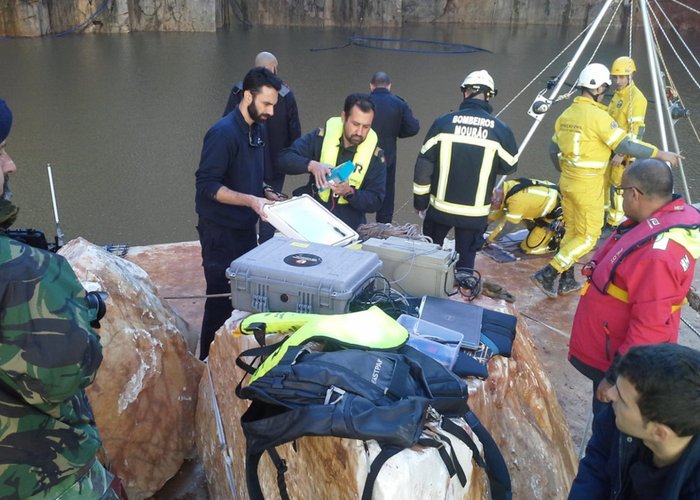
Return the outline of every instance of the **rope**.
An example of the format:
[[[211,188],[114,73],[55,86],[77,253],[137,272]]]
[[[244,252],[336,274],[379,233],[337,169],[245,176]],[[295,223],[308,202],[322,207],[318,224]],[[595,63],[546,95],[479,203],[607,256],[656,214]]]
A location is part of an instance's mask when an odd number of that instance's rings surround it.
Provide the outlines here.
[[[546,70],[550,67],[582,36],[590,29],[591,25],[588,25],[558,54],[519,92],[494,116],[498,117],[504,111],[527,90]]]
[[[360,47],[381,50],[385,50],[401,52],[429,54],[460,54],[476,52],[491,52],[489,50],[465,44],[430,40],[399,38],[370,37],[351,35],[346,44],[336,46],[317,48],[311,48],[310,51],[320,51],[340,49],[353,45]],[[398,47],[380,46],[385,43],[414,44],[432,46],[440,46],[445,47],[445,50],[435,50],[422,48],[411,49]],[[376,42],[376,45],[371,44]]]
[[[671,42],[666,32],[660,22],[653,9],[649,9],[660,31],[666,40],[674,54],[691,79],[700,90],[700,84],[694,77],[687,66],[684,62]],[[659,42],[655,31],[652,31],[654,38],[658,54],[664,66],[666,74],[670,81],[669,73],[664,59],[661,53]],[[658,8],[663,12],[656,2],[656,0],[654,0]],[[673,89],[677,90],[674,84]],[[697,64],[697,59],[695,59],[695,60]]]
[[[675,3],[682,6],[691,11],[697,14],[700,14],[700,11],[681,2],[677,0],[671,0]]]
[[[416,224],[406,223],[400,226],[389,223],[368,223],[358,226],[358,233],[363,241],[371,238],[376,238],[385,239],[391,236],[395,236],[402,237],[414,240],[430,241],[430,239],[422,234],[420,227]]]

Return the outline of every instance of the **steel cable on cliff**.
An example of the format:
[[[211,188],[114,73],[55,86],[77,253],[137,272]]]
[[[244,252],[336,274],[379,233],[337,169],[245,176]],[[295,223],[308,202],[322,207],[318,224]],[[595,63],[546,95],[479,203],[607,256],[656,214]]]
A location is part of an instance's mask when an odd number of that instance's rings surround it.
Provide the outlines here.
[[[88,25],[92,24],[96,17],[100,15],[105,11],[110,0],[104,0],[94,13],[89,16],[85,21],[68,29],[58,33],[50,33],[42,36],[53,38],[62,37],[85,29]],[[2,36],[0,39],[16,39],[35,38],[34,36]]]

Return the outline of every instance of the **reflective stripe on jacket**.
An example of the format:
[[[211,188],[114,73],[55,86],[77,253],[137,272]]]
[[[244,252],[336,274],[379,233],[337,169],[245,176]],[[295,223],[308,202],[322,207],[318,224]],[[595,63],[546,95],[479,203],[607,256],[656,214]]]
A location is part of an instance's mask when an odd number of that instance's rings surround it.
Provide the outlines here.
[[[608,107],[608,112],[618,125],[626,131],[631,138],[641,139],[639,130],[645,128],[645,118],[647,107],[647,100],[643,94],[636,86],[632,80],[629,85],[623,89],[616,91]]]
[[[490,114],[491,108],[487,102],[475,99],[466,99],[458,111],[441,116],[433,124],[426,137],[416,164],[413,189],[415,208],[421,210],[431,206],[428,216],[442,223],[464,227],[464,218],[483,218],[484,224],[490,211],[491,195],[496,175],[512,173],[517,169],[518,149],[512,130],[504,123]]]
[[[364,141],[358,145],[353,161],[356,167],[348,180],[349,185],[357,189],[361,186],[378,143],[378,138],[376,133],[370,129],[369,133]],[[325,124],[325,133],[321,151],[320,162],[331,165],[335,165],[338,157],[339,147],[343,132],[343,123],[341,117],[330,117]],[[331,189],[326,189],[318,192],[318,196],[325,202],[329,200]],[[337,203],[346,204],[349,202],[343,197],[339,197]]]
[[[585,96],[577,96],[573,102],[557,119],[555,125],[555,132],[552,139],[558,146],[561,153],[560,162],[562,169],[605,169],[608,165],[611,153],[626,136],[625,132],[610,116],[607,111],[607,107]]]

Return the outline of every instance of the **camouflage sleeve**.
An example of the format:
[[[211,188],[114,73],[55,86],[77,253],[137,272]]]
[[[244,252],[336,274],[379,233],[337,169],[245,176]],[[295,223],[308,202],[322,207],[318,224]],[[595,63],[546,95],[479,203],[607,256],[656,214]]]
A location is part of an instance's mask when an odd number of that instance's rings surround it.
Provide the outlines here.
[[[67,261],[61,256],[13,242],[0,250],[0,382],[12,390],[27,403],[45,410],[69,398],[91,383],[102,358],[99,338],[89,324],[96,314],[88,307],[85,292]]]

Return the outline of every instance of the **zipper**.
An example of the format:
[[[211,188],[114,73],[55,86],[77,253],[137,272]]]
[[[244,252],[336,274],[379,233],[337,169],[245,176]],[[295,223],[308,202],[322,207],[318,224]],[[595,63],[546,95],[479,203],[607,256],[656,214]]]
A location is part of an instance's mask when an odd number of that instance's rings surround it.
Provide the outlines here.
[[[609,362],[610,360],[610,332],[608,327],[608,323],[607,321],[603,323],[603,329],[605,336],[605,348],[606,358]]]

